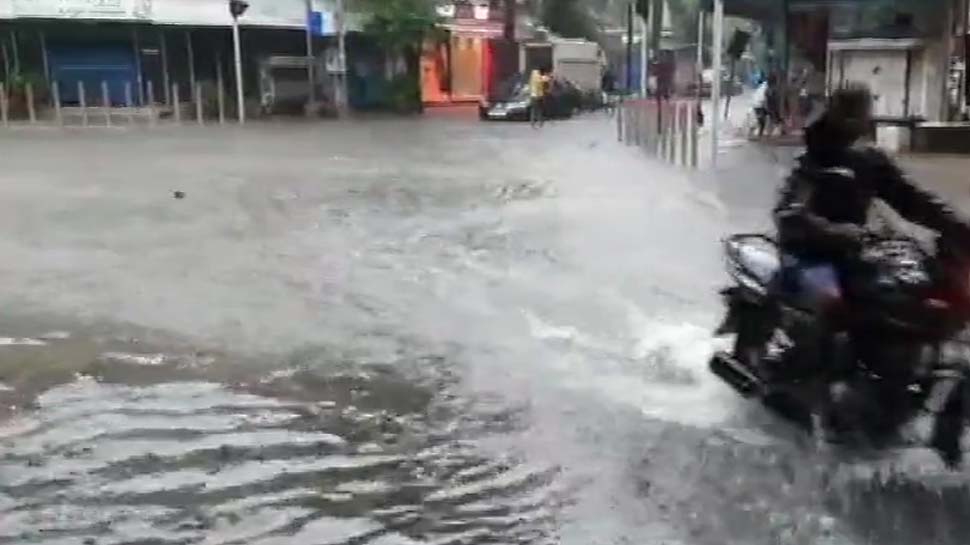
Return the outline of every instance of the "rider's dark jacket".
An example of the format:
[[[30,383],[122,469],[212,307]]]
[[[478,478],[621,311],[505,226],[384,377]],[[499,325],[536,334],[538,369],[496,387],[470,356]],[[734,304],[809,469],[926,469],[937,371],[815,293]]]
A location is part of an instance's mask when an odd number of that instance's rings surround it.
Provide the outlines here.
[[[907,220],[937,231],[947,240],[970,246],[970,227],[944,202],[910,182],[890,158],[876,148],[855,146],[854,138],[839,122],[824,115],[807,129],[805,136],[807,151],[799,159],[796,167],[786,181],[774,212],[781,248],[784,253],[803,259],[839,262],[849,259],[858,252],[858,241],[844,235],[837,224],[846,223],[865,226],[872,199],[881,199]]]

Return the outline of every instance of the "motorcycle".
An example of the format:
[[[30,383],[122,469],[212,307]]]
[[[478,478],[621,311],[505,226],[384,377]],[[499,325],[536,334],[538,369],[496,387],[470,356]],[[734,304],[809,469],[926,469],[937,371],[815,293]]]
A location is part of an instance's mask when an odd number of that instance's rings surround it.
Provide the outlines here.
[[[866,273],[857,292],[865,294],[865,308],[851,311],[853,327],[837,334],[833,342],[838,361],[812,361],[814,354],[800,348],[818,317],[812,310],[778,287],[783,264],[775,240],[763,234],[740,234],[724,240],[727,267],[734,284],[721,291],[728,312],[716,335],[734,336],[732,349],[715,354],[709,364],[710,370],[744,397],[758,399],[769,409],[809,431],[842,442],[862,441],[869,446],[884,448],[894,445],[905,425],[927,416],[932,422],[932,434],[928,444],[953,468],[962,460],[960,441],[968,418],[970,377],[967,343],[961,336],[970,320],[970,292],[965,268],[945,250],[931,253],[911,238],[874,238],[865,244],[859,260]]]

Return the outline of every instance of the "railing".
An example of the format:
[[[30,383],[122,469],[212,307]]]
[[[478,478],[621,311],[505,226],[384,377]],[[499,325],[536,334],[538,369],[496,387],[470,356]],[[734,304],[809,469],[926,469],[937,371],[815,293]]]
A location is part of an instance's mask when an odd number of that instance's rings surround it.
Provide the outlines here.
[[[698,103],[694,100],[682,100],[628,99],[619,104],[617,115],[617,128],[618,140],[630,146],[637,146],[646,153],[672,164],[697,169],[699,162],[699,150]]]
[[[61,126],[108,127],[143,124],[154,126],[164,117],[177,124],[190,120],[199,125],[204,125],[209,120],[217,120],[221,124],[225,124],[227,102],[222,82],[217,82],[212,90],[210,83],[197,82],[187,95],[183,91],[192,85],[180,85],[174,81],[165,92],[165,104],[156,103],[155,86],[151,80],[145,82],[145,93],[135,90],[138,83],[124,82],[124,101],[113,100],[109,82],[103,81],[97,86],[77,82],[76,99],[65,105],[62,99],[63,86],[57,81],[51,82],[49,96],[39,99],[33,85],[27,82],[14,94],[9,87],[0,82],[0,127],[9,127],[15,124],[27,125],[52,124]],[[206,108],[206,99],[215,99],[213,108]],[[137,103],[135,97],[145,95],[144,105]]]

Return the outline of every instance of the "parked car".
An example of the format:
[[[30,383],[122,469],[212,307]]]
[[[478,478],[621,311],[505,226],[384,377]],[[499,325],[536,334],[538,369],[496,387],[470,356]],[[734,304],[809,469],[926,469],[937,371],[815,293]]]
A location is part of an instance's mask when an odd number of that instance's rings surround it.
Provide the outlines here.
[[[482,120],[505,120],[526,121],[530,119],[531,109],[531,102],[528,81],[527,77],[519,77],[502,84],[496,100],[492,101],[483,100],[479,106],[479,115]],[[553,77],[549,92],[544,103],[544,113],[546,119],[560,119],[572,117],[583,105],[583,93],[570,82],[562,78]]]

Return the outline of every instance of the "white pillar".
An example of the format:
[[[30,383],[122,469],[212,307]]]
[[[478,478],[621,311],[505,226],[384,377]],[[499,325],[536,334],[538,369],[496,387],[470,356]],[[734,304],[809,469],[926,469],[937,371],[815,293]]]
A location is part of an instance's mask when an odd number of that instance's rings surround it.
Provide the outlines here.
[[[244,92],[242,62],[241,54],[240,33],[238,18],[234,17],[232,27],[233,36],[234,58],[236,81],[237,98],[238,120],[240,124],[245,124],[245,115]]]
[[[713,29],[712,47],[713,53],[711,107],[710,125],[711,133],[711,162],[712,168],[716,168],[718,158],[720,121],[720,105],[721,93],[723,34],[724,10],[724,0],[714,0]]]

